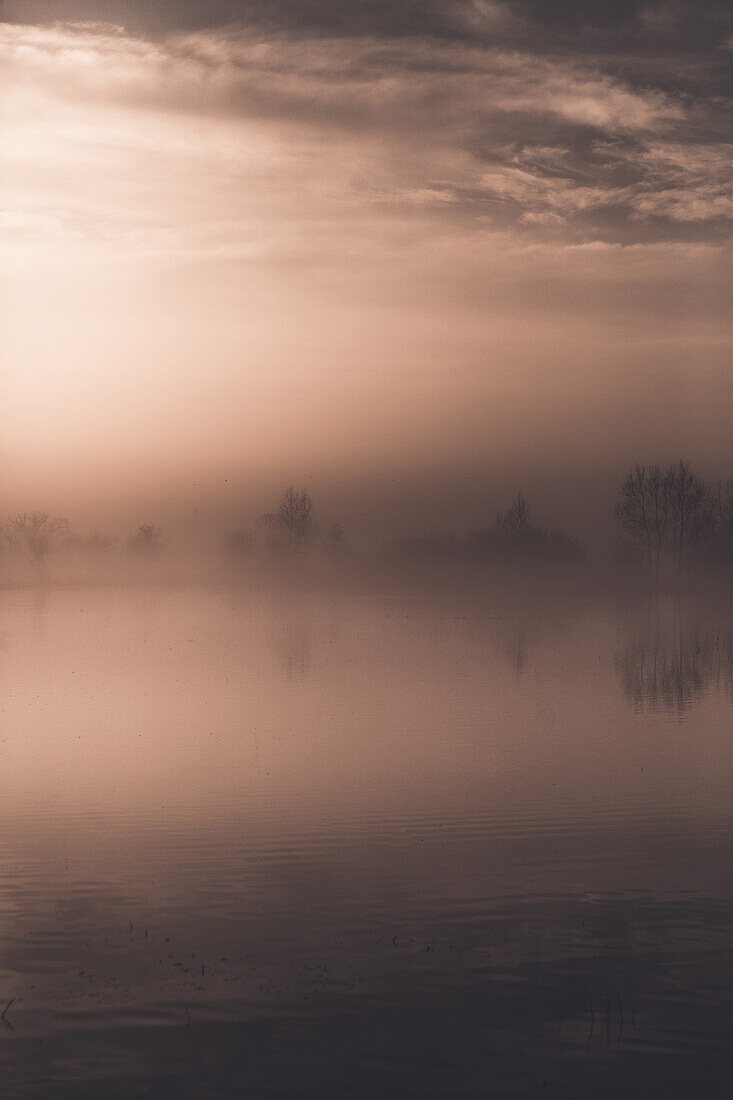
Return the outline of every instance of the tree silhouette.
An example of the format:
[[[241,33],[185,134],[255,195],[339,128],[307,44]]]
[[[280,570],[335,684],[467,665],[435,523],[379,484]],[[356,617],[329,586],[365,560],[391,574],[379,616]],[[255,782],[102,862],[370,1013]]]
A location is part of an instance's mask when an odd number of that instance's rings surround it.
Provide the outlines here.
[[[714,519],[714,499],[708,486],[692,469],[689,463],[681,459],[675,464],[671,464],[663,473],[657,465],[649,468],[637,465],[629,472],[621,485],[615,509],[616,518],[622,527],[643,550],[649,569],[658,572],[663,546],[668,545],[674,566],[678,571],[682,568],[691,548],[702,540],[703,535],[710,532]]]
[[[627,475],[620,488],[620,498],[615,507],[615,515],[622,528],[630,534],[633,540],[643,548],[649,569],[659,570],[661,552],[669,521],[669,506],[667,478],[656,465],[648,469],[637,464]]]
[[[531,507],[519,491],[507,510],[497,514],[494,528],[484,528],[470,532],[470,539],[485,553],[515,560],[557,561],[578,557],[581,552],[576,541],[557,530],[547,530],[535,525],[531,517]]]
[[[530,518],[531,508],[521,492],[518,492],[509,509],[497,515],[496,530],[499,535],[513,539],[526,537],[534,528]]]
[[[692,470],[688,463],[680,459],[678,463],[670,466],[665,476],[669,506],[670,538],[674,563],[678,571],[682,567],[688,548],[699,539],[705,527],[709,500],[709,488]]]
[[[294,552],[302,548],[314,528],[313,506],[311,498],[305,490],[296,490],[291,484],[285,492],[277,512],[263,516],[260,521],[272,529],[284,543],[288,552]]]
[[[68,520],[58,517],[52,517],[42,512],[34,512],[29,514],[20,514],[10,519],[8,524],[11,538],[16,539],[26,548],[33,563],[42,568],[46,557],[61,534],[68,530]]]
[[[162,527],[152,524],[141,524],[128,541],[128,547],[133,551],[145,554],[151,554],[161,548],[165,543]]]

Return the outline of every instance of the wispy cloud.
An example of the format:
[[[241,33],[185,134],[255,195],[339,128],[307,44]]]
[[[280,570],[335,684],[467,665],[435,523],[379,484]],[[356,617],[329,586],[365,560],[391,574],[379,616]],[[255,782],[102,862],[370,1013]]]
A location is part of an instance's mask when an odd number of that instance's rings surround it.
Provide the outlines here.
[[[70,477],[58,454],[90,471],[90,456],[115,454],[126,479],[133,450],[145,485],[162,450],[195,481],[202,463],[227,471],[233,462],[262,469],[275,451],[295,470],[316,462],[399,462],[408,445],[413,458],[478,461],[550,451],[562,452],[575,431],[588,454],[604,430],[609,451],[618,444],[610,410],[631,408],[647,447],[660,363],[683,374],[690,353],[708,356],[708,395],[723,378],[726,312],[723,240],[730,228],[727,128],[720,63],[728,33],[710,2],[696,23],[685,3],[656,14],[640,2],[501,0],[216,0],[105,3],[110,23],[93,23],[94,0],[7,0],[8,22],[0,24],[0,262],[7,291],[4,447],[26,479],[47,454],[58,479]],[[716,399],[719,432],[729,435],[724,401]],[[66,21],[48,23],[49,7]]]
[[[5,221],[14,245],[32,242],[34,224],[40,236],[104,242],[116,238],[124,247],[217,252],[239,234],[246,255],[270,236],[281,247],[289,229],[301,239],[340,231],[346,219],[371,234],[376,220],[386,232],[399,210],[401,234],[409,206],[422,211],[414,232],[425,232],[425,217],[460,219],[484,229],[488,218],[526,233],[568,230],[570,240],[674,238],[676,226],[720,229],[730,212],[723,145],[693,139],[691,107],[683,98],[656,88],[638,88],[607,72],[595,61],[421,38],[384,39],[271,35],[241,27],[148,40],[111,25],[84,22],[49,26],[0,25],[0,48],[4,55],[4,204],[14,215]],[[452,5],[452,17],[474,22],[507,21],[510,12],[503,5],[475,2]]]

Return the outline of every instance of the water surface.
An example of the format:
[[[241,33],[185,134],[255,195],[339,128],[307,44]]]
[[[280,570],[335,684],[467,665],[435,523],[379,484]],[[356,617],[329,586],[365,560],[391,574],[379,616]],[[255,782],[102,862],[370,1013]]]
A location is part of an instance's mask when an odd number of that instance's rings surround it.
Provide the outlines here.
[[[733,1006],[731,655],[729,616],[673,597],[517,614],[488,597],[479,605],[439,599],[102,588],[1,594],[0,672],[2,803],[0,974],[2,1078],[9,1097],[43,1097],[681,1097],[726,1095]]]

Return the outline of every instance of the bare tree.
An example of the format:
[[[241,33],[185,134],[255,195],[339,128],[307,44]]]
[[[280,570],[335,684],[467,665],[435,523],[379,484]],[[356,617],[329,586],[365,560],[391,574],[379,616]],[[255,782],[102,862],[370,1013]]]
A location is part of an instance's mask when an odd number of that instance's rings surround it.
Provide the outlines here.
[[[521,493],[518,492],[511,505],[504,513],[497,513],[496,530],[499,535],[515,539],[525,537],[533,528],[533,523],[530,517],[531,510],[530,506]]]
[[[656,465],[648,469],[637,464],[627,475],[620,488],[619,499],[615,507],[615,515],[620,524],[643,549],[649,569],[659,570],[661,554],[669,519],[669,506],[667,476]]]
[[[42,568],[46,557],[61,534],[68,530],[68,520],[58,517],[52,517],[45,513],[34,512],[29,514],[20,514],[10,519],[8,525],[11,538],[18,541],[26,548],[33,563]]]
[[[295,489],[291,484],[285,492],[277,512],[262,516],[261,522],[272,529],[283,541],[288,551],[293,552],[301,549],[314,528],[313,506],[311,498],[305,490]]]
[[[700,539],[705,527],[710,499],[710,491],[705,482],[692,471],[690,464],[681,459],[677,463],[670,465],[665,474],[666,489],[669,508],[669,539],[675,566],[678,570],[682,568],[688,549]]]
[[[630,471],[622,483],[615,513],[620,524],[643,549],[650,569],[658,572],[663,545],[668,543],[674,565],[678,571],[682,568],[690,548],[710,531],[713,520],[714,501],[708,486],[691,468],[690,464],[681,459],[675,464],[671,464],[663,473],[657,465],[650,468],[638,465]]]

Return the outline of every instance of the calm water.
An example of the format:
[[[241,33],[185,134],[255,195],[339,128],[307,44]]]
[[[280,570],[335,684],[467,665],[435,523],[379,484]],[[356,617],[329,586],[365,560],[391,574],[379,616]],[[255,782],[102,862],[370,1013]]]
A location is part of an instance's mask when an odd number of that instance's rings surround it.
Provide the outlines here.
[[[436,600],[242,596],[199,590],[0,592],[0,765],[2,772],[0,879],[0,1093],[12,1098],[175,1097],[727,1097],[733,1006],[733,762],[730,617],[674,602],[516,615]]]

